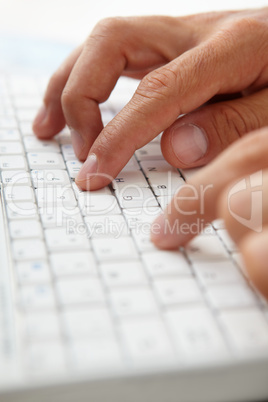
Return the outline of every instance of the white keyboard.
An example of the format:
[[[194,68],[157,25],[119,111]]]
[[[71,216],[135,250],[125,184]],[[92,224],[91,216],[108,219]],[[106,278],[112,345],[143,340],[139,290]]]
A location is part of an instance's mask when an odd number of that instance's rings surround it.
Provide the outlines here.
[[[223,360],[228,361],[268,354],[268,307],[249,282],[238,251],[228,235],[221,221],[216,221],[192,241],[184,251],[159,251],[150,241],[150,224],[167,204],[188,173],[172,168],[162,157],[159,137],[139,150],[110,186],[95,192],[82,192],[73,181],[81,166],[72,149],[69,132],[66,128],[51,141],[38,141],[32,132],[31,123],[41,102],[41,95],[46,83],[34,77],[2,76],[0,80],[0,172],[12,261],[12,285],[4,267],[0,266],[0,316],[4,330],[0,336],[0,357],[6,356],[12,336],[4,336],[10,332],[15,335],[9,359],[18,367],[25,382],[33,376],[66,375],[82,371],[88,374],[100,371],[121,369],[126,372],[139,368],[172,365],[178,367],[199,366]],[[108,122],[130,97],[136,85],[123,78],[110,100],[102,107],[104,124]],[[13,317],[7,325],[10,313]]]

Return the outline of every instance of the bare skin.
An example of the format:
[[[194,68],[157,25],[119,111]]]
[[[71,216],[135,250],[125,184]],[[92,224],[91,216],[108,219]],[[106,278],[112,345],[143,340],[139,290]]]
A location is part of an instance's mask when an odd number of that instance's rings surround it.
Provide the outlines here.
[[[268,297],[268,257],[266,253],[268,233],[267,224],[267,213],[263,207],[263,229],[260,233],[253,229],[243,228],[230,214],[226,204],[228,188],[236,181],[263,168],[263,198],[267,191],[267,167],[268,129],[258,130],[268,125],[268,51],[268,7],[263,9],[202,14],[179,18],[157,16],[107,19],[100,22],[83,45],[74,51],[51,78],[44,99],[44,104],[34,122],[33,129],[39,138],[50,139],[67,124],[71,129],[74,150],[79,159],[85,162],[76,180],[80,188],[94,190],[107,185],[111,177],[115,177],[131,157],[135,150],[143,146],[164,130],[161,144],[164,157],[175,167],[185,168],[206,165],[231,144],[237,142],[194,177],[189,184],[199,190],[201,183],[212,185],[211,196],[205,199],[205,211],[202,217],[208,222],[220,215],[225,219],[227,227],[231,235],[239,245],[253,280],[263,293]],[[104,129],[98,105],[107,99],[121,75],[142,79],[132,99]],[[200,215],[197,208],[197,214],[187,215],[181,212],[196,206],[194,201],[188,202],[177,200],[183,208],[174,208],[177,201],[173,200],[169,211],[157,220],[162,229],[156,233],[152,232],[152,239],[159,248],[174,248],[187,243],[192,235],[169,234],[163,231],[165,219],[171,222],[183,218],[184,222],[194,222]],[[246,195],[238,195],[235,201],[246,206],[250,204],[250,189]],[[189,197],[189,188],[185,187],[177,198],[183,194]]]

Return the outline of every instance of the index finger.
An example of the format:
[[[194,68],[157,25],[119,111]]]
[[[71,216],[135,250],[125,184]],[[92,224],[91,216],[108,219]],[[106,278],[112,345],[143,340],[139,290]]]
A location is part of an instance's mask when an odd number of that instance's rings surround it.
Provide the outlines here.
[[[79,159],[84,161],[93,143],[103,128],[99,104],[107,100],[121,74],[133,76],[144,73],[153,68],[167,62],[173,55],[166,43],[172,42],[172,29],[164,30],[164,35],[157,31],[157,38],[151,34],[151,30],[156,30],[157,22],[157,18],[147,17],[137,18],[132,17],[128,18],[115,18],[102,20],[94,29],[85,44],[82,52],[71,72],[61,97],[62,106],[66,122],[71,128],[74,150]],[[175,47],[181,51],[190,46],[191,35],[186,28],[184,35],[189,37],[183,45]],[[176,20],[166,16],[165,26],[177,24]]]
[[[77,184],[84,189],[97,189],[107,185],[109,181],[108,176],[115,177],[128,161],[136,149],[140,148],[173,123],[179,115],[187,113],[202,105],[216,94],[238,92],[247,87],[260,76],[262,69],[261,53],[257,53],[255,58],[256,64],[248,64],[246,69],[241,70],[241,66],[246,64],[247,53],[250,48],[256,54],[255,38],[249,37],[245,42],[245,35],[230,44],[225,35],[221,34],[214,37],[188,51],[164,66],[148,74],[141,82],[131,100],[119,114],[107,125],[96,139],[90,150],[89,157],[76,178]]]

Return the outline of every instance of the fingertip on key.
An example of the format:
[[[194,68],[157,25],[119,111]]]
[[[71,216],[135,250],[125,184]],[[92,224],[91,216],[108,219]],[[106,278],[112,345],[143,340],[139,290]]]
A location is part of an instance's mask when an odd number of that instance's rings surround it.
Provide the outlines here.
[[[89,154],[87,158],[79,172],[76,178],[76,183],[83,188],[85,188],[86,183],[91,182],[92,178],[96,176],[98,169],[98,159],[96,155],[97,154],[91,153],[93,154]]]

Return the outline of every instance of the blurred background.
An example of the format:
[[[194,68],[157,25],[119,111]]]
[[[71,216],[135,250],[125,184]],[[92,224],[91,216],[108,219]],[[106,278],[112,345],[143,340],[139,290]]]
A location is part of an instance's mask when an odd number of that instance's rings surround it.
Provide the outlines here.
[[[0,67],[4,68],[8,67],[8,61],[12,66],[15,62],[21,65],[32,64],[47,70],[53,69],[71,49],[85,39],[99,19],[110,16],[143,15],[153,14],[182,15],[206,11],[260,7],[268,5],[264,0],[205,0],[167,0],[163,1],[143,0],[55,0],[0,0]]]
[[[157,14],[180,15],[205,11],[212,10],[243,8],[264,6],[268,3],[263,0],[208,0],[204,1],[200,0],[167,0],[163,1],[143,0],[61,0],[0,0],[0,26],[2,30],[6,30],[11,33],[17,33],[25,35],[33,35],[40,38],[53,39],[64,42],[76,44],[82,41],[89,33],[98,20],[108,16],[125,15],[140,15]]]

